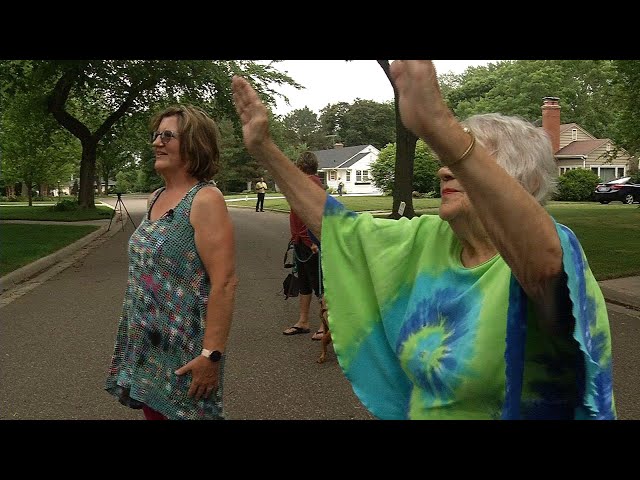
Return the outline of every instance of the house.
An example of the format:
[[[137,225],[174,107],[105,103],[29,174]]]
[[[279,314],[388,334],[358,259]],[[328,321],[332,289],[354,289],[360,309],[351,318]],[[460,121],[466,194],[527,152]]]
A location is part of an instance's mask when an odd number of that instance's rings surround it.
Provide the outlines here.
[[[347,194],[383,195],[382,190],[373,183],[369,167],[378,159],[379,150],[371,145],[362,145],[346,147],[340,143],[336,143],[333,149],[313,151],[318,160],[318,173],[325,187],[332,188],[337,191],[339,182],[343,181],[345,190]]]
[[[562,176],[566,171],[577,168],[590,169],[604,182],[625,176],[631,173],[635,168],[637,160],[619,147],[617,153],[613,141],[609,139],[598,139],[575,123],[565,124],[560,124],[560,106],[558,97],[544,97],[542,108],[542,127],[546,132],[551,140],[558,167],[558,174]]]

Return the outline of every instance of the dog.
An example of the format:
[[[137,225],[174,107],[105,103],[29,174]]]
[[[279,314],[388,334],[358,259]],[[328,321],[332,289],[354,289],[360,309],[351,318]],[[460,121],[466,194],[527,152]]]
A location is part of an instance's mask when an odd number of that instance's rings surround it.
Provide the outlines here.
[[[327,349],[328,346],[332,341],[331,333],[329,329],[328,320],[328,309],[327,309],[324,297],[323,296],[320,305],[320,317],[322,324],[324,333],[321,341],[321,345],[322,351],[320,356],[317,361],[318,364],[324,363],[326,359]]]

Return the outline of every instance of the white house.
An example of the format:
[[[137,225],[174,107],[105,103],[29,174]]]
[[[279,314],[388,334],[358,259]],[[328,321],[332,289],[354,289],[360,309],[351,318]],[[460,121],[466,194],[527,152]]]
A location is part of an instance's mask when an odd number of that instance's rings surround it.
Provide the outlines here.
[[[345,147],[340,143],[336,143],[333,149],[313,151],[318,159],[318,174],[322,179],[325,186],[332,188],[336,191],[341,180],[344,184],[345,193],[354,194],[383,195],[382,190],[373,183],[370,171],[371,164],[377,160],[380,151],[372,145],[362,145]]]

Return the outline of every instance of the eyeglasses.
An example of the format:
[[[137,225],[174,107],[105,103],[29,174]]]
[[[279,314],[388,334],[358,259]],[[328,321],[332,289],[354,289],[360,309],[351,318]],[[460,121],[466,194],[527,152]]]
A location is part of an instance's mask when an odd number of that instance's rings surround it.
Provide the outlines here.
[[[177,138],[178,134],[177,133],[170,130],[165,130],[161,132],[150,132],[150,134],[149,138],[152,144],[159,135],[161,141],[163,144],[167,144],[171,139],[172,138]]]

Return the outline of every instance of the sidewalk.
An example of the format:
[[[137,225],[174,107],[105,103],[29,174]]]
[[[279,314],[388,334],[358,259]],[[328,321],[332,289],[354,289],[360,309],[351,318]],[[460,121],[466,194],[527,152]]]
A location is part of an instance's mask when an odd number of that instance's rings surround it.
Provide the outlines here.
[[[622,278],[607,280],[599,282],[604,297],[607,302],[616,304],[637,310],[640,310],[640,276],[631,276]]]

